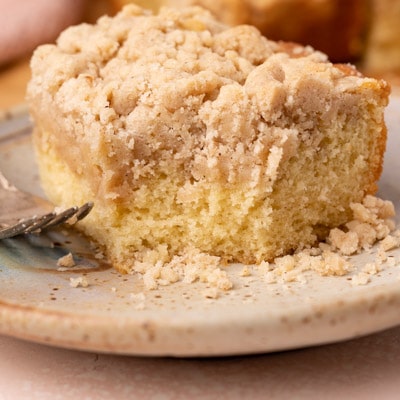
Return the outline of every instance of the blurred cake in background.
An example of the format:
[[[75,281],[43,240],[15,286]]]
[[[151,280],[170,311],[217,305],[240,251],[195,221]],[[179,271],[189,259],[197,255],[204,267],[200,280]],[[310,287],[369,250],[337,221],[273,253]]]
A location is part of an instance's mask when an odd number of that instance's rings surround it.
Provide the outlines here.
[[[345,60],[354,60],[360,56],[362,49],[362,42],[367,16],[365,0],[217,0],[164,0],[164,2],[178,7],[187,4],[197,4],[209,9],[223,22],[230,25],[249,24],[256,26],[268,38],[272,40],[294,41],[305,45],[309,45],[328,54],[331,60],[337,62]]]
[[[364,60],[365,68],[370,71],[379,72],[391,71],[400,73],[400,0],[375,0],[371,2],[371,22],[368,37]]]
[[[311,46],[326,53],[333,62],[357,62],[363,71],[367,73],[380,75],[389,72],[400,72],[400,0],[135,0],[112,0],[116,10],[129,3],[133,2],[141,6],[156,10],[163,5],[179,7],[190,5],[199,5],[209,9],[221,22],[230,25],[248,24],[255,25],[268,39],[275,40],[292,41]]]

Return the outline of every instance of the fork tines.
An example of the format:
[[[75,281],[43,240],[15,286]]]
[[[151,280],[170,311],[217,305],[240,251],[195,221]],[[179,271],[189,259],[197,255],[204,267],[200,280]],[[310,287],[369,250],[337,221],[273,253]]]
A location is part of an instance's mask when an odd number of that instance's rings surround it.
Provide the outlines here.
[[[48,228],[65,223],[74,218],[73,223],[78,221],[85,217],[89,213],[93,207],[93,202],[89,202],[80,207],[72,207],[65,210],[60,213],[55,212],[48,213],[39,217],[35,216],[30,218],[24,219],[14,225],[0,229],[0,239],[10,238],[25,233],[35,233]]]

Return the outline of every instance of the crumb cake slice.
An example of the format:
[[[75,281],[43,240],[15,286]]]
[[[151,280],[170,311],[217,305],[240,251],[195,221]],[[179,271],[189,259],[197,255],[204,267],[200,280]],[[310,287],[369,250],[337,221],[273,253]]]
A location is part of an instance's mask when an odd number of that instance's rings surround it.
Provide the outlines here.
[[[205,262],[215,256],[227,262],[261,263],[314,243],[327,235],[330,229],[346,223],[351,215],[350,205],[375,192],[381,170],[386,138],[383,109],[388,103],[389,88],[386,82],[363,77],[352,66],[331,64],[324,54],[293,44],[269,41],[252,26],[225,27],[202,8],[162,9],[156,16],[136,6],[127,6],[114,17],[103,17],[94,25],[85,24],[67,29],[55,44],[39,47],[31,60],[32,76],[28,89],[28,99],[35,126],[34,139],[43,187],[52,201],[63,206],[93,201],[96,207],[80,224],[81,228],[105,248],[106,254],[117,269],[126,272],[157,263],[166,263],[176,256],[206,254]]]

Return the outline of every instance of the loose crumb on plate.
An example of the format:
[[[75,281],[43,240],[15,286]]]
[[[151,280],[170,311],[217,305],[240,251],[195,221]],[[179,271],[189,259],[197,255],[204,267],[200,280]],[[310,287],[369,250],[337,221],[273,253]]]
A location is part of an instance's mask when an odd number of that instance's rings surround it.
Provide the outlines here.
[[[364,272],[360,272],[357,274],[352,276],[351,280],[351,284],[354,286],[356,286],[365,285],[369,283],[371,279],[371,275],[368,273]]]
[[[374,261],[365,265],[360,272],[354,273],[351,279],[352,285],[364,285],[370,282],[371,276],[381,272],[383,262],[390,266],[395,266],[397,261],[393,256],[389,256],[387,252],[400,246],[400,231],[396,229],[395,223],[392,219],[395,215],[393,203],[368,194],[361,203],[352,204],[353,218],[342,227],[331,229],[326,242],[321,242],[315,247],[304,249],[294,254],[276,258],[273,263],[261,263],[265,268],[264,278],[267,283],[286,282],[300,282],[304,280],[304,272],[313,271],[322,276],[342,276],[354,271],[354,266],[350,261],[349,256],[365,251],[369,252],[374,244],[378,242],[377,252]]]
[[[81,287],[85,288],[89,286],[89,284],[86,278],[87,277],[82,276],[75,278],[71,277],[70,280],[70,286],[75,288],[80,287]]]
[[[75,266],[76,264],[72,254],[73,253],[69,253],[62,257],[60,257],[57,261],[57,266],[61,268],[71,268]]]
[[[227,272],[221,265],[221,258],[200,252],[196,249],[188,248],[185,254],[180,256],[174,256],[171,261],[161,260],[156,261],[149,259],[141,263],[141,269],[144,285],[147,290],[152,290],[156,289],[160,286],[165,286],[180,281],[187,283],[200,282],[204,283],[211,287],[215,287],[224,291],[232,288],[233,284],[228,276]]]

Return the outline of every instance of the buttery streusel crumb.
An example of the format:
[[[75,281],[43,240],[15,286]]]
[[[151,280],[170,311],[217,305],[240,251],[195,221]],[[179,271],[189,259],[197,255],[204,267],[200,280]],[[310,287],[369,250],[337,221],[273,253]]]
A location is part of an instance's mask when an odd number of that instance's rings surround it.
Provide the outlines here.
[[[389,234],[395,230],[395,225],[392,219],[395,214],[394,206],[392,202],[380,199],[374,196],[367,195],[361,203],[355,203],[351,204],[353,219],[345,224],[346,231],[336,228],[331,230],[328,237],[328,242],[333,248],[338,250],[341,254],[346,255],[354,254],[372,246],[378,240],[380,240],[380,247],[387,252],[390,248],[399,247],[400,241],[394,236]]]
[[[318,247],[308,248],[298,252],[293,255],[276,258],[272,267],[268,264],[264,279],[269,283],[274,283],[278,281],[289,282],[295,281],[300,282],[305,271],[313,271],[323,276],[345,275],[353,271],[354,267],[346,257],[358,253],[364,249],[369,248],[378,242],[377,252],[374,261],[365,265],[360,272],[353,275],[351,279],[352,285],[366,285],[370,280],[372,275],[379,273],[383,268],[382,264],[387,262],[388,258],[387,251],[400,247],[400,236],[392,219],[395,215],[393,203],[389,201],[385,201],[373,196],[366,196],[362,203],[352,204],[353,219],[344,225],[346,230],[334,228],[329,232],[327,243],[321,242]],[[387,236],[381,237],[382,226],[386,227]],[[394,266],[396,262],[393,256],[387,266]]]

